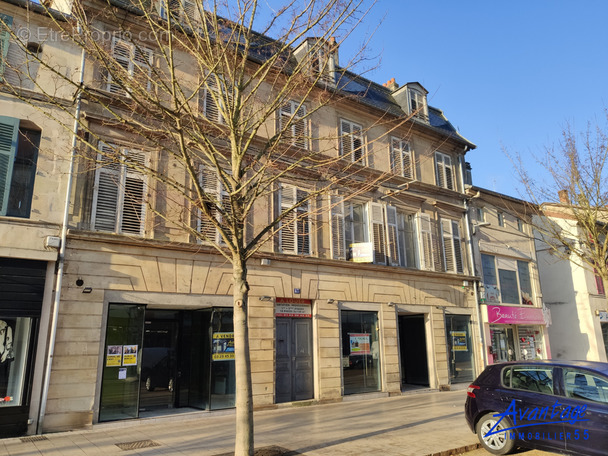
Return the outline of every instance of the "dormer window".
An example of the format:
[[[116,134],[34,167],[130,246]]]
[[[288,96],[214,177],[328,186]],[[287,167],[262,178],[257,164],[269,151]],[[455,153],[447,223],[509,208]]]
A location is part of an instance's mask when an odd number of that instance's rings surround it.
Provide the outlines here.
[[[335,39],[332,36],[328,41],[321,38],[308,38],[294,51],[294,55],[297,61],[304,64],[304,67],[312,79],[318,82],[326,84],[335,84],[335,74],[338,63],[338,46]]]
[[[410,114],[413,116],[424,120],[428,120],[428,110],[426,98],[426,93],[416,88],[409,88],[408,91]]]

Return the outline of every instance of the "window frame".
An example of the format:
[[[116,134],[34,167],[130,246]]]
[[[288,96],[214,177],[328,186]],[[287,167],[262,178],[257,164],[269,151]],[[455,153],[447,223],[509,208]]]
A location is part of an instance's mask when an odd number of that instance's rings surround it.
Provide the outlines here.
[[[306,117],[307,113],[306,105],[293,100],[290,100],[277,110],[278,132],[283,131],[284,125],[284,119],[287,118],[287,123],[290,124],[284,131],[285,137],[289,132],[289,142],[293,145],[306,150],[310,149],[310,143],[309,139],[310,133],[309,119]]]
[[[461,235],[460,224],[458,221],[446,218],[441,218],[441,226],[443,257],[443,264],[445,272],[460,274],[464,274],[464,260],[462,252],[462,248],[463,240]]]
[[[98,165],[95,173],[90,228],[95,231],[106,232],[124,235],[145,236],[146,230],[148,181],[148,176],[144,173],[138,173],[124,163],[110,163],[106,166]],[[114,225],[113,229],[98,228],[100,205],[100,190],[102,174],[118,177],[116,185],[116,196],[114,212]],[[126,190],[129,179],[142,181],[139,223],[139,232],[124,230],[125,212]],[[149,167],[150,158],[148,153],[142,150],[99,141],[99,149],[109,147],[118,150],[121,156],[138,155],[144,160],[134,159],[141,162],[143,167]],[[108,224],[112,217],[108,207],[105,221],[102,218],[100,224]],[[103,163],[103,154],[98,151],[97,156],[97,163]],[[106,191],[112,191],[109,187]],[[103,204],[112,204],[108,202]]]
[[[414,179],[414,171],[411,146],[409,141],[393,136],[391,136],[389,140],[389,163],[391,172],[400,176],[410,179]]]
[[[435,170],[436,184],[437,186],[448,190],[457,191],[457,187],[454,170],[454,166],[452,163],[452,157],[448,154],[436,150],[435,155]],[[449,163],[445,161],[449,161]]]
[[[303,255],[308,256],[312,255],[312,228],[311,201],[309,200],[296,208],[280,222],[278,233],[278,249],[280,253],[286,254]],[[309,197],[309,191],[290,184],[281,183],[279,186],[278,199],[278,204],[279,214],[283,213],[284,209],[288,209],[292,207],[299,201]],[[293,248],[286,248],[284,239],[287,239],[285,228],[289,224],[291,224]],[[287,197],[286,190],[292,193],[288,199]],[[304,246],[308,246],[305,252]]]
[[[423,120],[428,121],[428,109],[427,98],[425,94],[418,90],[410,87],[408,90],[408,103],[411,115],[415,117]]]
[[[8,50],[10,43],[10,30],[7,29],[12,28],[13,21],[13,17],[3,13],[0,13],[0,19],[5,23],[2,25],[0,25],[0,81],[4,80],[4,74],[6,67],[6,63],[8,55]]]
[[[366,149],[365,136],[363,133],[363,126],[357,123],[340,117],[339,122],[339,151],[340,157],[344,158],[348,155],[353,163],[358,163],[364,166],[367,164]],[[348,141],[349,151],[345,153],[345,143]],[[356,151],[360,149],[360,157],[356,158]],[[355,142],[358,138],[360,145],[358,148]],[[348,132],[343,128],[348,125]],[[355,128],[359,133],[354,133]]]
[[[498,226],[501,227],[505,227],[505,221],[504,212],[502,211],[497,211],[497,216]]]
[[[154,53],[152,49],[137,45],[133,42],[127,41],[117,36],[112,36],[111,47],[111,55],[118,65],[124,68],[132,79],[137,79],[136,71],[141,70],[145,70],[146,74],[146,90],[151,90],[151,82],[152,70],[154,63]],[[105,90],[113,94],[131,97],[129,91],[112,82],[112,74],[108,72]],[[121,56],[117,54],[117,47],[121,46],[129,53],[123,52]],[[138,53],[142,55],[147,58],[137,60]]]

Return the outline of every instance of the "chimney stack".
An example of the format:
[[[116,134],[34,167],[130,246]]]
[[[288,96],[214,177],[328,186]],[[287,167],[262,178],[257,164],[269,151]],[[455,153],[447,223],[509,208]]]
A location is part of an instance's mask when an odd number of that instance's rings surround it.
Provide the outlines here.
[[[396,83],[395,78],[391,78],[391,79],[382,85],[392,91],[394,91],[398,89],[399,87],[400,86]]]

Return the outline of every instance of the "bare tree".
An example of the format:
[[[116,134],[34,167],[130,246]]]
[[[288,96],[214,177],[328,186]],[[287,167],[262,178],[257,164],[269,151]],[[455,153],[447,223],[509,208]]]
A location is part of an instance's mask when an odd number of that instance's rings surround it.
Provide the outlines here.
[[[346,65],[338,66],[337,49],[369,11],[365,0],[286,1],[265,24],[259,21],[260,2],[256,0],[226,0],[92,1],[76,0],[64,16],[40,5],[53,29],[86,55],[86,67],[83,85],[50,55],[38,52],[13,31],[13,38],[25,57],[19,66],[7,64],[6,75],[14,74],[18,84],[7,77],[3,89],[46,112],[50,105],[78,123],[80,160],[99,170],[98,185],[123,186],[124,196],[122,221],[100,206],[93,214],[92,228],[129,234],[143,234],[142,200],[161,226],[174,226],[197,241],[210,245],[233,266],[233,280],[237,422],[236,455],[253,454],[253,404],[248,338],[248,260],[280,232],[294,234],[294,252],[308,248],[304,220],[317,208],[328,211],[332,200],[326,197],[332,190],[348,188],[345,198],[373,189],[388,176],[365,166],[372,148],[362,142],[364,132],[356,124],[332,130],[319,129],[315,119],[331,104],[357,102],[365,96],[369,83],[348,70],[362,54],[358,54]],[[119,146],[105,135],[111,130],[148,150],[157,150],[158,158],[153,164],[139,151]],[[281,202],[262,224],[254,220],[256,209],[275,198],[279,187],[283,190]],[[386,135],[408,119],[387,115],[378,119]],[[86,120],[75,115],[71,97],[81,101]],[[128,169],[127,178],[120,181],[114,171],[118,165]],[[71,125],[65,120],[61,123],[70,131]]]
[[[551,250],[558,258],[573,261],[608,282],[608,208],[608,145],[607,126],[598,125],[590,126],[581,134],[569,125],[563,131],[561,140],[557,146],[547,147],[542,157],[535,157],[537,164],[546,172],[548,182],[541,181],[536,172],[531,171],[526,160],[519,155],[515,157],[516,169],[524,188],[524,197],[532,203],[531,207],[534,213],[533,224],[543,244],[541,248]]]

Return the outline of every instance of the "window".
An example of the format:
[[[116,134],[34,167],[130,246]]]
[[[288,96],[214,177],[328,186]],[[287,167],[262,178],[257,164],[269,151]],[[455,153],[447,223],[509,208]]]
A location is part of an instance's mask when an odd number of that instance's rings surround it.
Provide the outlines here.
[[[170,12],[172,20],[177,20],[187,24],[198,19],[198,10],[195,1],[189,0],[161,0],[160,5],[160,16],[164,19],[168,19],[168,12]]]
[[[444,259],[444,269],[446,272],[463,273],[463,263],[460,230],[458,222],[451,220],[442,219],[441,222],[443,245]]]
[[[310,202],[308,201],[299,205],[296,209],[291,212],[282,220],[279,235],[279,249],[282,253],[301,254],[308,255],[311,253],[310,236],[311,231],[310,208]],[[290,185],[282,184],[279,191],[279,207],[281,212],[291,209],[299,202],[305,200],[308,196],[307,192]]]
[[[475,210],[475,217],[477,221],[477,222],[481,223],[485,222],[485,212],[483,207],[476,207]]]
[[[517,219],[517,223],[518,231],[519,231],[523,233],[524,231],[524,224],[522,220],[518,218]]]
[[[515,366],[509,369],[509,373],[503,372],[503,382],[505,382],[505,386],[515,389],[544,393],[549,394],[553,394],[553,372],[552,368],[546,367],[537,367]]]
[[[595,267],[594,270],[594,274],[596,286],[597,294],[605,296],[605,290],[604,283],[602,278],[598,273],[597,269]]]
[[[435,156],[436,172],[436,184],[437,186],[451,190],[455,190],[454,181],[454,177],[452,164],[451,157],[447,155],[440,152],[436,152]]]
[[[221,109],[225,106],[225,94],[222,92],[221,85],[225,85],[225,80],[215,75],[207,75],[202,87],[198,93],[198,99],[199,113],[209,120],[210,122],[219,123],[224,123],[224,117],[225,109]],[[220,87],[218,87],[218,82],[220,83]]]
[[[108,74],[106,91],[122,95],[127,95],[131,91],[128,86],[134,82],[139,90],[151,90],[151,70],[153,63],[153,54],[152,50],[139,46],[116,37],[112,38],[112,55],[118,65],[122,67],[132,79],[130,82],[123,78],[118,78],[117,83],[113,79],[112,73]],[[119,70],[115,69],[114,74]]]
[[[365,164],[365,154],[363,137],[361,125],[346,120],[340,119],[340,155],[345,158],[350,158],[353,162],[357,162],[361,164]]]
[[[214,167],[202,165],[199,169],[199,182],[202,189],[208,197],[210,201],[209,206],[212,216],[221,224],[223,221],[222,213],[230,213],[231,208],[228,194],[226,193]],[[197,220],[197,231],[203,235],[206,241],[220,244],[224,242],[215,224],[199,209]]]
[[[0,116],[0,215],[29,218],[33,193],[39,145],[42,132],[23,127],[23,122],[15,118]]]
[[[500,227],[504,227],[504,216],[503,212],[499,211],[497,213],[498,224]]]
[[[413,216],[399,213],[395,207],[373,202],[365,204],[359,203],[344,203],[341,196],[330,196],[331,208],[332,258],[351,260],[358,262],[371,262],[384,265],[416,267],[416,245],[414,237]],[[369,250],[363,249],[364,257],[351,253],[351,245],[369,242],[373,248]]]
[[[534,304],[529,262],[521,260],[513,260],[505,258],[496,258],[492,255],[482,254],[481,257],[485,293],[487,302],[532,305]]]
[[[146,208],[147,178],[142,169],[149,164],[145,153],[141,151],[122,148],[112,144],[100,143],[99,148],[100,152],[97,157],[98,163],[95,179],[91,225],[95,230],[113,232],[123,234],[144,235]]]
[[[408,90],[409,95],[410,113],[416,117],[424,120],[428,120],[428,109],[426,101],[426,96],[421,92],[417,90],[413,89]]]
[[[435,238],[432,227],[432,222],[429,214],[419,214],[418,219],[419,247],[420,245],[420,268],[427,270],[435,270]]]
[[[408,142],[391,136],[390,141],[390,161],[391,171],[395,174],[412,179],[413,177],[413,171],[411,153],[410,147]]]
[[[10,36],[10,29],[12,25],[13,18],[10,16],[0,13],[0,76],[4,75],[4,71],[7,58]],[[2,80],[1,76],[0,80]]]
[[[294,101],[290,101],[281,107],[278,114],[278,131],[283,133],[285,139],[290,141],[294,145],[306,149],[308,148],[308,139],[309,135],[308,128],[308,120],[306,117],[306,107]]]
[[[602,403],[608,403],[608,378],[602,377],[596,374],[592,374],[587,372],[573,369],[564,369],[564,381],[567,397],[592,401]]]

